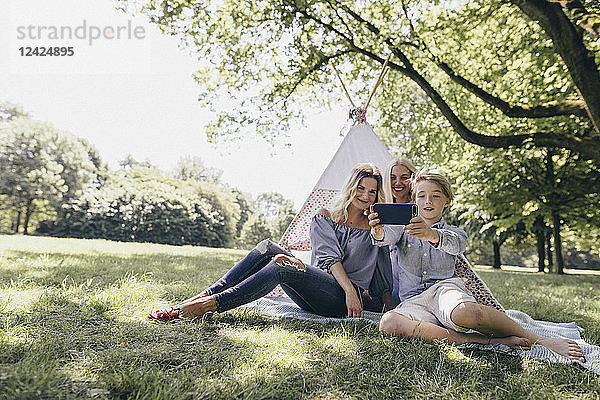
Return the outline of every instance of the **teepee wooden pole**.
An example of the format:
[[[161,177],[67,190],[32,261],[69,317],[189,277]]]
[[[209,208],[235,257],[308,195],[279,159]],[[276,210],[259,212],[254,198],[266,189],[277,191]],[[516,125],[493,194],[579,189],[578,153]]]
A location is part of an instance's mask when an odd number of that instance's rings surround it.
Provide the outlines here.
[[[366,111],[375,92],[378,87],[381,83],[383,79],[383,78],[387,72],[387,65],[390,59],[391,55],[388,55],[383,65],[382,69],[378,78],[373,88],[366,104],[364,108],[365,110]]]
[[[353,108],[355,108],[356,107],[352,100],[351,99],[349,94],[344,83],[333,62],[330,62],[330,63],[334,70],[340,82],[345,93]]]

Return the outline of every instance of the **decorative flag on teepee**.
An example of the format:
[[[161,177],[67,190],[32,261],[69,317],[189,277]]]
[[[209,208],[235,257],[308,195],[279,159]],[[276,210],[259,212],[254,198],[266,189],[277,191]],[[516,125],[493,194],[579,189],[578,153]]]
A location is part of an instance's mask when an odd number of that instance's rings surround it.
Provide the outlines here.
[[[378,78],[364,107],[356,106],[352,100],[334,64],[331,64],[352,107],[349,118],[354,120],[354,124],[345,137],[337,151],[304,204],[280,240],[280,245],[294,252],[302,261],[309,261],[308,255],[298,253],[312,250],[309,235],[309,230],[312,217],[322,208],[329,209],[347,177],[358,163],[373,163],[382,171],[388,162],[392,160],[392,156],[366,121],[366,111],[375,92],[382,81],[388,69],[387,66],[390,56],[388,56],[384,63]]]
[[[333,158],[323,173],[306,201],[280,240],[280,245],[291,250],[306,251],[312,250],[309,237],[309,230],[311,219],[319,209],[329,207],[353,168],[359,163],[373,163],[383,172],[386,164],[392,160],[392,156],[367,122],[356,124],[349,130]]]

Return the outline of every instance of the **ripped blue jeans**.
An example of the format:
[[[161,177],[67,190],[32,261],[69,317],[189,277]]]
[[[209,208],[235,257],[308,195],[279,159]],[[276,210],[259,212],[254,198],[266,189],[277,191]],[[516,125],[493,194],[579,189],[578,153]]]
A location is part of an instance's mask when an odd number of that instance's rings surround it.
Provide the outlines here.
[[[276,254],[284,254],[294,257],[291,253],[275,243],[267,239],[261,242],[214,284],[206,290],[214,297],[217,307],[217,311],[221,312],[232,309],[260,298],[269,293],[279,284],[289,297],[301,308],[320,315],[334,317],[341,317],[347,315],[347,310],[345,300],[345,293],[332,275],[320,269],[307,265],[305,271],[298,270],[293,266],[280,266],[271,260]]]

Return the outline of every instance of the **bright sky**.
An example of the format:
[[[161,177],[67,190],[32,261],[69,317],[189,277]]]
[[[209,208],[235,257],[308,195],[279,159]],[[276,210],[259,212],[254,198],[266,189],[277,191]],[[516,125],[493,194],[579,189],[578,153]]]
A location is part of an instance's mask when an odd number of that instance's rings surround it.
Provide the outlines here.
[[[19,104],[37,120],[48,121],[57,128],[85,138],[99,150],[101,155],[113,168],[130,152],[139,161],[147,159],[165,171],[173,169],[181,156],[200,156],[206,165],[224,170],[223,181],[253,195],[276,190],[300,207],[340,143],[346,122],[348,107],[340,89],[340,103],[336,110],[329,112],[314,112],[306,127],[299,127],[291,133],[291,147],[285,150],[279,146],[275,155],[271,146],[250,133],[241,144],[213,146],[205,141],[204,128],[210,112],[201,108],[197,101],[198,89],[192,77],[197,62],[183,50],[178,49],[176,38],[162,37],[157,27],[146,22],[143,16],[130,17],[114,9],[112,0],[4,0],[0,17],[0,100]],[[33,57],[22,56],[20,48],[37,46],[73,47],[74,56]]]

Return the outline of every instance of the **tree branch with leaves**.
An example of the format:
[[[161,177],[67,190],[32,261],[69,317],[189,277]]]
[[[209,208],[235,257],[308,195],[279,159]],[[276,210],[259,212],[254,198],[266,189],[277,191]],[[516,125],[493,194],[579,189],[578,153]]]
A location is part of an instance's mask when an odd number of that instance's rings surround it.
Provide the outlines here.
[[[342,0],[282,0],[257,3],[247,0],[229,0],[217,5],[207,0],[167,1],[146,3],[145,12],[166,32],[179,36],[212,64],[196,76],[202,88],[201,97],[206,104],[216,103],[219,96],[228,95],[242,99],[228,110],[217,110],[221,116],[209,132],[213,139],[230,133],[236,135],[239,127],[245,125],[268,137],[275,137],[288,127],[288,120],[304,116],[301,108],[314,101],[325,103],[332,98],[323,87],[337,84],[327,68],[328,60],[337,59],[336,64],[345,66],[351,81],[365,80],[375,64],[383,64],[386,53],[394,56],[388,66],[400,74],[388,74],[387,79],[408,78],[425,93],[456,134],[466,141],[483,147],[502,148],[531,146],[565,148],[576,152],[589,159],[600,160],[600,76],[594,50],[600,45],[598,36],[584,37],[576,21],[572,22],[562,9],[568,6],[547,0],[520,0],[468,3],[458,8],[448,7],[444,13],[465,18],[475,15],[490,27],[499,10],[512,24],[534,34],[535,39],[521,40],[518,54],[533,58],[542,51],[553,62],[531,66],[540,68],[539,75],[550,74],[549,81],[562,81],[563,87],[552,88],[553,98],[538,85],[529,93],[509,93],[509,97],[522,98],[528,101],[512,101],[497,93],[503,81],[500,75],[490,82],[486,71],[462,71],[437,50],[447,37],[432,33],[429,23],[445,19],[431,10],[431,3],[405,0],[401,4],[377,2],[356,3]],[[440,75],[449,78],[452,83],[515,122],[502,122],[503,127],[488,126],[482,131],[464,116],[470,105],[453,102],[452,88]],[[500,65],[494,71],[514,71],[512,54],[489,59],[490,65]],[[444,28],[451,41],[468,34],[459,22]],[[579,127],[576,131],[564,130],[555,121],[562,117],[575,119]],[[487,35],[510,39],[500,24]],[[526,122],[533,119],[548,120],[540,124]],[[485,15],[474,9],[494,9]]]

